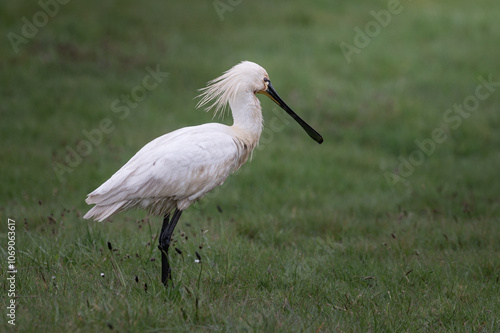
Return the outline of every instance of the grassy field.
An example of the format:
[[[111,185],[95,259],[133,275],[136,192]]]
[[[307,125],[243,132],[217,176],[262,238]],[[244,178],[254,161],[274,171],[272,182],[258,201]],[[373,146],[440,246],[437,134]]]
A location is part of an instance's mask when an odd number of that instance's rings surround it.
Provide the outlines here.
[[[75,2],[4,2],[0,5],[1,161],[0,185],[1,331],[44,332],[158,332],[222,331],[227,332],[500,332],[500,62],[500,4],[496,1],[334,1],[210,1],[194,3],[126,0],[118,2],[97,1]],[[195,109],[197,90],[241,60],[255,61],[267,69],[274,86],[288,105],[324,136],[325,143],[318,145],[265,96],[261,97],[266,127],[253,159],[223,185],[184,213],[173,237],[181,255],[172,250],[175,288],[165,289],[160,283],[160,263],[156,239],[162,220],[137,210],[120,214],[103,223],[84,220],[86,195],[102,183],[149,140],[180,127],[215,121],[231,124],[231,116],[213,120],[211,114]],[[15,231],[15,274],[8,273],[9,218]],[[13,299],[15,303],[15,327],[8,306]],[[202,256],[201,264],[195,262],[195,250]],[[14,285],[15,297],[8,292]]]

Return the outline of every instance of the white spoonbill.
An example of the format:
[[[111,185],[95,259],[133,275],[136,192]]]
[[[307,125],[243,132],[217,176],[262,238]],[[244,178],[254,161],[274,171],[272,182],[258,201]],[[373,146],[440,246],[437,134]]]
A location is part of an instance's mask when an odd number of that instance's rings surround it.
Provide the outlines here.
[[[163,216],[163,223],[159,239],[159,247],[162,258],[162,282],[165,286],[171,278],[171,271],[168,259],[168,251],[174,229],[183,211],[214,188],[223,184],[227,177],[241,167],[247,160],[258,143],[263,127],[263,120],[260,102],[256,97],[257,92],[268,96],[298,122],[308,134],[312,138],[319,143],[323,143],[323,138],[288,107],[278,95],[271,84],[269,77],[265,69],[253,62],[243,61],[208,83],[207,87],[202,89],[201,100],[196,107],[201,107],[213,102],[206,109],[207,111],[215,107],[215,112],[219,112],[229,104],[234,122],[231,127],[218,123],[211,123],[179,129],[159,137],[147,144],[110,178],[88,196],[86,200],[86,204],[96,204],[83,217],[102,221],[113,214],[133,207],[146,209],[152,214]]]

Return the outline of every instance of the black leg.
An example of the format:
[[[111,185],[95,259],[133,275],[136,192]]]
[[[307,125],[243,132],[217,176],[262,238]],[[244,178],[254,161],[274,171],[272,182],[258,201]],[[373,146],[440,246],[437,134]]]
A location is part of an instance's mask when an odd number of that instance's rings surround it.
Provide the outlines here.
[[[168,244],[164,249],[164,245],[162,241],[162,238],[168,227],[170,218],[170,214],[166,214],[164,217],[161,231],[159,237],[159,243],[158,247],[161,252],[162,275],[162,283],[166,286],[169,277],[170,271],[170,269],[167,255],[168,251]]]
[[[166,286],[169,280],[171,280],[171,269],[169,263],[168,256],[168,252],[171,241],[171,237],[178,221],[182,213],[181,210],[176,209],[171,219],[169,220],[170,215],[166,214],[164,217],[162,228],[159,239],[159,248],[161,252],[162,262],[162,283]]]

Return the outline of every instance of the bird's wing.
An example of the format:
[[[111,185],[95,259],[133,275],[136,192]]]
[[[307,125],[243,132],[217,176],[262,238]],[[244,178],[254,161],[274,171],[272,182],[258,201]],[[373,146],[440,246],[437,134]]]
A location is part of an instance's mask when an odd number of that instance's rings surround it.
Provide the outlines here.
[[[177,202],[184,202],[188,205],[215,187],[221,185],[230,174],[238,169],[244,161],[241,161],[241,148],[237,141],[231,136],[227,126],[219,124],[206,124],[198,126],[183,128],[160,137],[147,144],[107,181],[89,195],[86,201],[88,204],[111,205],[121,202],[136,203],[142,200],[168,198]]]

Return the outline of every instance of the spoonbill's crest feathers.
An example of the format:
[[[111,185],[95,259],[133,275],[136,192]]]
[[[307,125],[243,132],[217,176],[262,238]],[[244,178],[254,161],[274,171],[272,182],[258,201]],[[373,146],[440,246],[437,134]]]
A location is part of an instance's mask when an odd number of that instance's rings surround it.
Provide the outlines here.
[[[219,77],[208,82],[207,87],[200,89],[203,93],[196,97],[202,97],[197,106],[198,108],[207,105],[204,111],[209,111],[215,107],[215,115],[226,110],[227,104],[233,100],[239,92],[247,90],[248,91],[256,92],[265,88],[264,77],[268,77],[266,70],[259,65],[249,61],[243,61],[225,72]],[[212,101],[213,103],[208,105]]]

